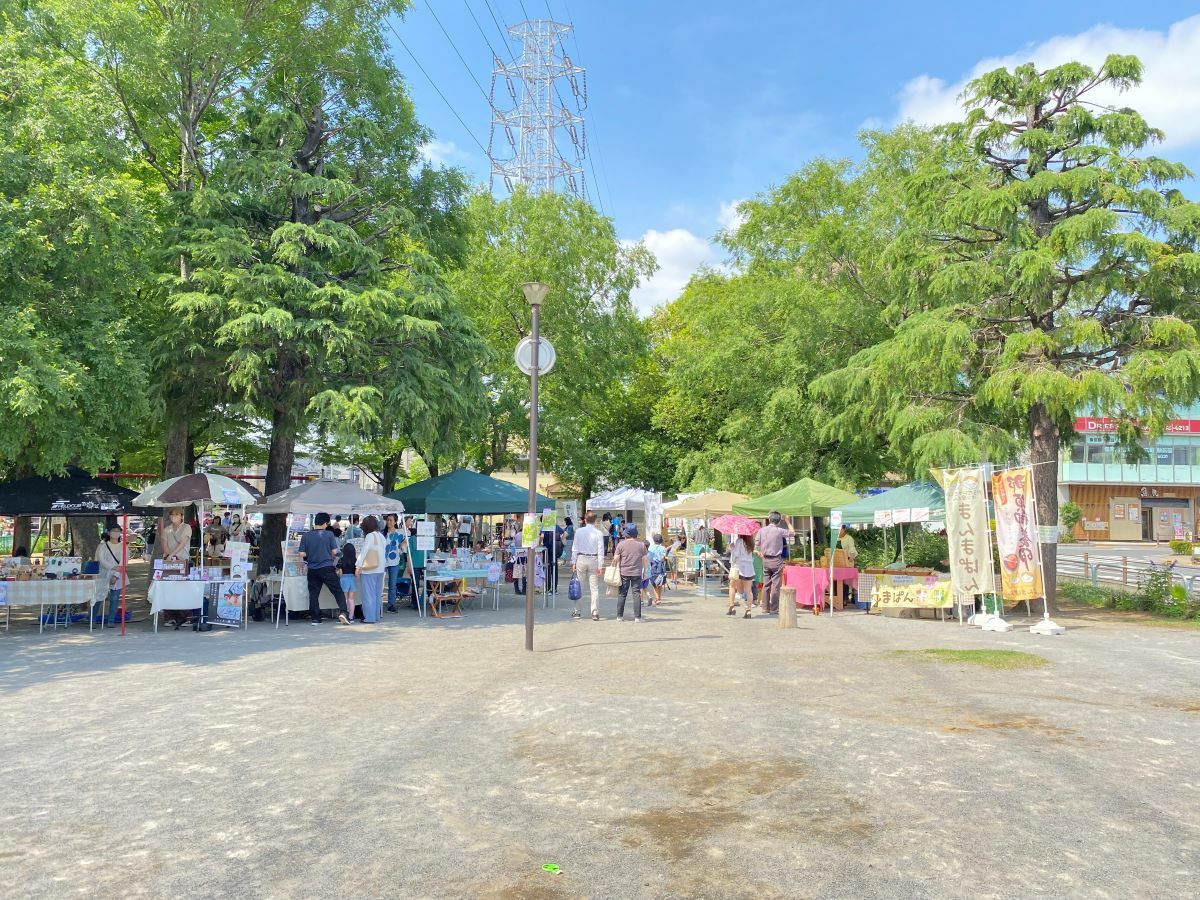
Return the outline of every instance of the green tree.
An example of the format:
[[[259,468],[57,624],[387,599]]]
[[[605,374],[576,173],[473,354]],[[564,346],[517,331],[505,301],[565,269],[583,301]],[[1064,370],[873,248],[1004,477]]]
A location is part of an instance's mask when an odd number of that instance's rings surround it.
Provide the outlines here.
[[[1190,402],[1200,393],[1200,348],[1194,326],[1198,314],[1200,209],[1174,186],[1189,174],[1184,167],[1141,152],[1164,136],[1132,109],[1106,107],[1093,99],[1104,88],[1123,90],[1139,83],[1143,66],[1132,56],[1110,56],[1097,71],[1076,62],[1041,71],[1030,65],[990,72],[968,86],[965,121],[936,132],[934,149],[913,159],[912,172],[895,183],[905,209],[892,239],[878,256],[911,274],[913,290],[896,294],[887,311],[895,332],[817,384],[826,399],[853,398],[832,421],[831,436],[849,436],[863,428],[886,428],[891,443],[918,466],[1010,457],[1025,444],[1034,467],[1039,520],[1048,525],[1058,523],[1057,475],[1060,444],[1071,435],[1076,412],[1088,405],[1119,419],[1125,439],[1161,432],[1174,405]],[[1048,594],[1053,599],[1056,563],[1055,545],[1044,545]]]
[[[129,159],[104,99],[64,48],[68,35],[44,42],[20,7],[0,7],[0,366],[0,470],[8,475],[49,474],[74,463],[94,471],[110,467],[125,433],[140,428],[148,414],[148,362],[133,313],[149,275],[142,256],[155,239],[155,194],[128,172]]]
[[[554,470],[577,478],[586,498],[603,473],[593,444],[585,438],[586,423],[605,414],[608,385],[627,379],[629,371],[648,350],[628,295],[635,285],[654,270],[654,261],[642,245],[626,246],[618,240],[612,223],[584,201],[552,193],[534,195],[520,189],[502,201],[480,191],[471,198],[468,254],[462,268],[450,274],[451,283],[492,351],[496,369],[485,382],[487,405],[484,428],[473,448],[473,462],[484,473],[513,464],[528,432],[528,380],[513,363],[513,348],[530,330],[530,311],[520,286],[527,281],[543,281],[551,287],[541,313],[542,334],[553,343],[558,357],[555,370],[541,382],[540,457]]]
[[[390,390],[399,389],[389,370],[418,368],[428,361],[429,347],[443,337],[453,298],[443,284],[440,267],[421,241],[422,224],[416,217],[432,174],[420,164],[419,147],[427,138],[380,37],[383,19],[396,8],[391,2],[328,3],[292,41],[293,60],[277,61],[256,92],[239,99],[236,122],[205,185],[192,192],[188,227],[183,230],[177,250],[192,266],[171,283],[171,310],[192,334],[212,334],[232,391],[271,422],[266,491],[271,494],[289,486],[297,439],[311,424],[363,433],[382,425]],[[285,521],[269,516],[263,532],[263,567],[275,561]]]

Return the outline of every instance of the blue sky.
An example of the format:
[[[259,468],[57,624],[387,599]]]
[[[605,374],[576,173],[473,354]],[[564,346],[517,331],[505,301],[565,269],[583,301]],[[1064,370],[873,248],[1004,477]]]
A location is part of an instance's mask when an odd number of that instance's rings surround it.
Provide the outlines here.
[[[1200,170],[1200,17],[1195,0],[1009,1],[997,15],[995,5],[947,0],[855,0],[827,3],[587,0],[416,0],[396,30],[449,102],[449,108],[391,33],[386,34],[416,101],[420,118],[437,135],[431,153],[487,182],[489,165],[477,141],[487,146],[491,108],[473,79],[490,88],[492,51],[470,13],[476,16],[492,48],[504,53],[492,13],[505,25],[527,17],[572,20],[577,32],[568,49],[588,73],[588,128],[599,185],[592,184],[592,198],[613,218],[623,239],[644,239],[659,258],[663,270],[635,298],[644,310],[672,298],[698,266],[722,261],[709,239],[730,219],[733,204],[777,183],[814,156],[857,154],[856,133],[865,125],[888,125],[905,118],[934,122],[952,115],[960,83],[981,69],[1028,60],[1049,65],[1071,57],[1097,64],[1107,52],[1136,52],[1147,66],[1146,85],[1124,99],[1169,133],[1162,153]],[[1192,183],[1187,193],[1200,197],[1200,185]]]

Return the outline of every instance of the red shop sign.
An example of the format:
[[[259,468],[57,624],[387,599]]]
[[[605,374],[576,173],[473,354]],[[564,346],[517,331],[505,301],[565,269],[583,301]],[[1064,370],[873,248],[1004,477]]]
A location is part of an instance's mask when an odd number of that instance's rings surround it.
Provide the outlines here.
[[[1076,430],[1082,433],[1115,433],[1117,429],[1116,422],[1110,418],[1104,417],[1077,417],[1075,424]],[[1200,420],[1172,420],[1166,425],[1164,434],[1200,434]]]

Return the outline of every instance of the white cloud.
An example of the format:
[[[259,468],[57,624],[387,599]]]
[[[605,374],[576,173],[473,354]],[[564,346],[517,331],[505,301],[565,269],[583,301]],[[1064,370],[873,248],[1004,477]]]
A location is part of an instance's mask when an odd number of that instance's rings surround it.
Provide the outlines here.
[[[639,313],[646,316],[657,307],[668,303],[677,298],[694,273],[702,267],[715,265],[719,258],[719,251],[707,240],[682,227],[665,231],[649,230],[640,239],[654,255],[659,267],[655,274],[632,291],[632,300]]]
[[[452,141],[443,141],[435,139],[423,145],[420,149],[421,156],[432,166],[452,166],[461,164],[469,160],[469,155],[460,148]]]
[[[744,200],[736,200],[728,203],[722,202],[718,211],[717,221],[722,231],[736,231],[746,220],[746,216],[737,209]]]
[[[1074,60],[1097,67],[1109,53],[1132,54],[1140,58],[1145,68],[1143,84],[1123,95],[1111,90],[1107,95],[1095,94],[1096,101],[1134,107],[1145,117],[1148,123],[1165,131],[1167,144],[1176,147],[1200,143],[1200,25],[1200,14],[1177,22],[1165,32],[1121,28],[1101,25],[1076,35],[1055,37],[1010,55],[980,60],[965,77],[953,84],[927,74],[908,81],[900,95],[899,119],[931,124],[950,121],[961,117],[960,95],[968,81],[993,69],[1033,62],[1042,69]]]

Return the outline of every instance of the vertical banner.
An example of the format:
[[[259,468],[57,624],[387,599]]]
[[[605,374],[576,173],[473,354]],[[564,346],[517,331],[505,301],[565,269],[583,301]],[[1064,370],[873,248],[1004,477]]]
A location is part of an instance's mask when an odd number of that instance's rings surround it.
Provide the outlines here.
[[[651,535],[662,532],[663,526],[663,517],[662,494],[646,491],[644,502],[644,510],[646,529],[646,538],[649,539]]]
[[[1015,603],[1039,599],[1044,596],[1043,578],[1039,543],[1035,531],[1036,515],[1032,471],[1030,467],[1020,467],[995,473],[992,478],[993,499],[995,507],[997,550],[1001,565],[1001,585],[1004,599]]]
[[[985,477],[981,468],[970,468],[943,472],[946,507],[946,520],[952,585],[956,593],[964,598],[995,592],[995,581],[986,503]]]

